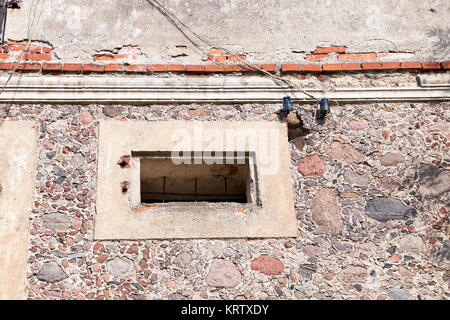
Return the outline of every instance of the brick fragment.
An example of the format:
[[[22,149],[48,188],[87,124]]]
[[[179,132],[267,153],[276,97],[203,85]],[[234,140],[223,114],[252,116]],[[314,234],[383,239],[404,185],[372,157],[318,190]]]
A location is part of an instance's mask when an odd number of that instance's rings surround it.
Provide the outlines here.
[[[22,63],[17,66],[16,70],[27,71],[39,71],[41,70],[41,66],[40,63]]]
[[[339,59],[344,60],[375,60],[376,58],[376,53],[358,53],[354,54],[341,54],[339,55]]]
[[[185,67],[184,65],[168,64],[166,67],[167,72],[183,72],[185,71]]]
[[[125,69],[125,67],[123,65],[119,64],[106,64],[105,67],[105,72],[117,72],[124,71]]]
[[[239,55],[237,56],[228,56],[226,57],[228,61],[233,62],[239,62],[246,59],[246,56],[244,55]]]
[[[13,69],[13,67],[12,63],[0,63],[0,70],[9,70]]]
[[[125,70],[128,72],[132,72],[141,73],[146,72],[146,68],[144,64],[138,64],[136,65],[125,65]]]
[[[93,58],[94,61],[103,61],[114,60],[114,55],[110,54],[101,54],[97,55],[94,55]]]
[[[42,67],[42,71],[48,71],[46,72],[57,71],[62,71],[62,64],[60,63],[43,63]]]
[[[82,64],[66,63],[64,63],[63,66],[63,70],[66,72],[81,72],[82,70]]]
[[[262,69],[269,72],[274,73],[276,72],[276,64],[262,64]]]
[[[305,56],[305,60],[310,61],[316,61],[324,59],[328,57],[328,55],[326,54],[309,54]]]
[[[301,64],[302,71],[309,72],[321,72],[322,70],[321,65],[315,64],[303,64],[302,66]]]
[[[224,65],[224,72],[238,72],[242,71],[242,67],[239,65]]]
[[[43,61],[48,61],[52,59],[52,58],[51,54],[42,54],[30,53],[26,53],[23,55],[23,59],[26,60]]]
[[[323,64],[323,71],[341,71],[342,69],[342,64]]]
[[[97,72],[104,72],[105,68],[104,65],[92,64],[84,64],[83,67],[83,71],[84,73]]]
[[[361,64],[357,63],[346,63],[342,64],[342,70],[345,71],[357,71],[361,70]]]
[[[213,73],[218,72],[223,72],[224,70],[224,66],[222,65],[206,65],[205,68],[205,72],[209,72]]]
[[[200,72],[200,73],[205,71],[205,66],[203,65],[186,65],[186,70],[184,71],[189,72]]]
[[[420,69],[421,67],[421,63],[419,62],[401,62],[400,66],[402,70],[403,69]]]
[[[211,49],[213,50],[209,50],[208,53],[209,54],[226,54],[223,50],[219,49]]]
[[[281,69],[282,72],[297,72],[301,71],[301,65],[297,64],[282,64]]]
[[[36,45],[30,44],[27,49],[26,52],[35,53],[41,53],[41,47]]]
[[[316,54],[320,54],[337,53],[345,53],[346,51],[346,47],[344,46],[332,46],[330,47],[317,47],[315,51],[312,53]]]
[[[147,65],[147,71],[152,72],[165,72],[166,70],[166,66],[162,64],[154,64],[150,65]]]
[[[439,70],[441,67],[441,65],[437,62],[422,62],[422,68],[425,70]]]
[[[247,72],[258,72],[258,69],[256,69],[248,65],[242,65],[242,71]],[[255,67],[260,69],[261,67],[261,65],[260,64],[256,64],[254,65]]]
[[[381,64],[377,62],[371,62],[369,63],[362,63],[362,69],[365,70],[381,70]]]
[[[400,63],[398,62],[385,62],[381,63],[381,65],[383,70],[396,69],[400,69]]]

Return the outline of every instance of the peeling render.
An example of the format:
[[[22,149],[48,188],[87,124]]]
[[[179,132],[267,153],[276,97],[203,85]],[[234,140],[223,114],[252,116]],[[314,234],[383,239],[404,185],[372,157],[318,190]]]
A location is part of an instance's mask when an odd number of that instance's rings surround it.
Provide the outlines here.
[[[224,3],[203,0],[182,2],[162,1],[167,8],[198,33],[223,46],[246,55],[254,63],[278,62],[289,63],[298,58],[292,51],[311,52],[317,47],[346,46],[348,53],[369,52],[403,52],[414,53],[414,59],[427,60],[447,60],[450,53],[441,46],[449,29],[448,2],[444,0],[432,1],[395,1],[381,0],[366,7],[356,0],[340,1],[338,6],[334,1],[278,0],[265,0],[249,4],[247,0],[235,0]],[[118,1],[112,6],[86,0],[74,1],[59,1],[58,5],[46,4],[35,39],[52,43],[58,56],[65,62],[89,61],[96,52],[110,48],[117,48],[127,44],[141,48],[142,54],[152,58],[153,63],[167,63],[169,58],[178,63],[200,63],[205,52],[200,52],[164,17],[146,1]],[[31,1],[24,1],[21,9],[13,9],[8,16],[6,39],[27,39],[27,23]],[[174,54],[177,46],[186,46],[185,55]],[[200,43],[204,51],[210,50]]]

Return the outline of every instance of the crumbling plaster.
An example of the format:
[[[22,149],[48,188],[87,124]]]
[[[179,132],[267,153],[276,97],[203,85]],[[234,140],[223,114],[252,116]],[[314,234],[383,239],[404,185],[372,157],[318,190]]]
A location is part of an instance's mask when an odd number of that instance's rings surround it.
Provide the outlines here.
[[[0,159],[2,166],[0,173],[0,183],[1,187],[0,196],[0,254],[1,258],[0,263],[0,300],[7,299],[23,299],[27,296],[25,292],[26,270],[28,248],[29,217],[31,209],[34,180],[29,178],[35,175],[35,157],[36,139],[33,121],[0,121]]]
[[[347,47],[347,52],[413,52],[423,59],[448,59],[448,50],[439,50],[439,46],[438,31],[450,30],[449,20],[450,6],[446,0],[413,1],[407,0],[392,1],[380,0],[363,2],[355,0],[336,1],[328,0],[313,1],[299,0],[269,0],[250,2],[243,0],[214,1],[210,0],[190,1],[172,1],[159,1],[195,31],[216,43],[246,54],[248,59],[255,61],[290,61],[298,59],[303,53],[312,51],[318,46],[342,45]],[[141,49],[143,55],[156,63],[170,60],[185,63],[199,62],[207,56],[197,49],[146,0],[118,1],[91,1],[85,0],[69,1],[47,1],[34,40],[42,40],[54,46],[56,54],[63,61],[85,61],[91,59],[93,54],[127,45],[134,45]],[[27,38],[29,13],[33,1],[24,1],[21,9],[9,10],[6,32],[6,39],[18,40]],[[176,46],[188,46],[181,54]]]

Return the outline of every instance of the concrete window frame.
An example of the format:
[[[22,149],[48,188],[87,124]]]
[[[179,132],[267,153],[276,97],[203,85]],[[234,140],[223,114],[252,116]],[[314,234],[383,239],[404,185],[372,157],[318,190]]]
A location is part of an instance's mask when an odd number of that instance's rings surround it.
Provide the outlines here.
[[[270,238],[297,237],[297,225],[294,207],[293,185],[290,170],[290,150],[288,142],[286,124],[269,121],[187,121],[180,120],[160,121],[126,121],[100,120],[99,127],[98,170],[96,213],[94,238],[100,240],[127,239],[131,240],[142,239]],[[156,152],[178,150],[180,140],[186,140],[184,151],[202,151],[209,150],[206,141],[212,136],[211,132],[221,138],[216,150],[229,151],[246,151],[254,153],[257,171],[259,203],[208,203],[202,202],[187,205],[174,203],[162,205],[155,204],[147,206],[140,205],[140,158],[134,155],[144,152]],[[244,142],[244,149],[236,144],[230,143],[230,132],[235,134],[236,139]],[[127,166],[117,165],[122,156],[129,157]],[[268,141],[264,151],[259,147],[263,141]],[[260,143],[255,145],[251,141],[255,136]],[[243,131],[250,133],[248,137],[242,138]],[[126,184],[126,193],[121,189]],[[257,135],[265,136],[269,138],[261,138]]]

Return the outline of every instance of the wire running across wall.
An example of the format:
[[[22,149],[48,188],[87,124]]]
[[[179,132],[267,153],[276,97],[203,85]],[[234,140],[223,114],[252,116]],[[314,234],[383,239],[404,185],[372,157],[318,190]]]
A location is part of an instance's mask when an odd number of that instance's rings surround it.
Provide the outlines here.
[[[297,83],[288,78],[278,76],[271,73],[255,65],[250,63],[243,59],[236,53],[224,47],[218,45],[197,33],[166,8],[157,0],[147,0],[147,2],[155,8],[162,14],[198,49],[202,51],[205,55],[207,51],[189,37],[183,29],[184,28],[188,31],[198,39],[210,47],[216,48],[222,50],[226,53],[233,56],[238,60],[250,68],[258,71],[271,78],[275,80],[276,84],[280,81],[288,85],[289,87],[298,89],[307,96],[315,101],[320,102],[320,100],[309,93],[301,86]]]
[[[32,18],[29,16],[27,41],[18,59],[14,64],[13,69],[9,73],[9,75],[0,92],[0,96],[2,94],[5,88],[9,82],[16,71],[26,51],[27,51],[36,30],[39,23],[40,18],[44,8],[46,0],[42,0],[37,0],[36,5],[30,9],[30,15],[33,11]],[[37,8],[42,1],[42,5],[38,13],[36,13]]]

